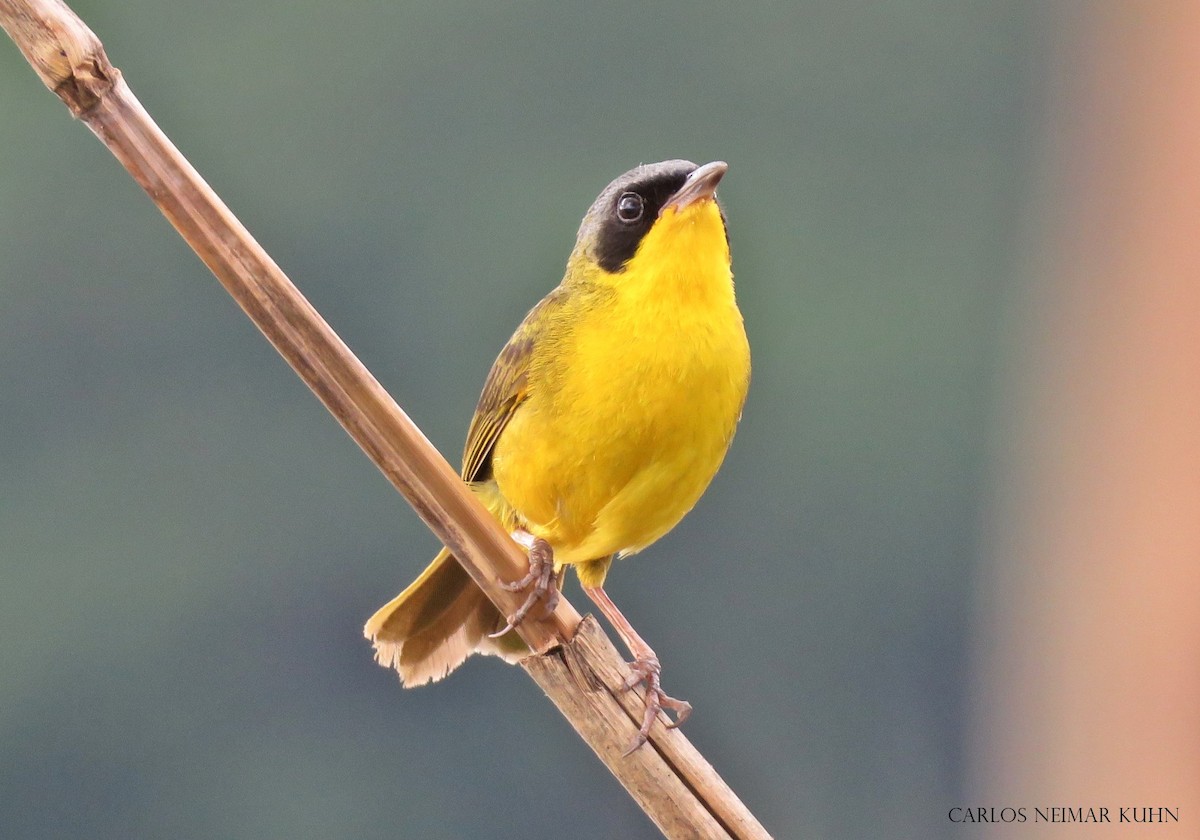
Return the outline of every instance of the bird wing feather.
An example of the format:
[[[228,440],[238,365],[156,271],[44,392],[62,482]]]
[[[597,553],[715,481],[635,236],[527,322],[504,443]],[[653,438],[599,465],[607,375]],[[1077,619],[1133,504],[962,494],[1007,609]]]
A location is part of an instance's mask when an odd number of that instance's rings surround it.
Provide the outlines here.
[[[560,287],[551,292],[530,311],[501,351],[490,370],[470,425],[464,450],[461,477],[467,482],[484,481],[490,476],[491,458],[496,443],[507,424],[528,395],[529,372],[534,350],[548,322],[553,322],[552,312],[561,306],[565,297]]]

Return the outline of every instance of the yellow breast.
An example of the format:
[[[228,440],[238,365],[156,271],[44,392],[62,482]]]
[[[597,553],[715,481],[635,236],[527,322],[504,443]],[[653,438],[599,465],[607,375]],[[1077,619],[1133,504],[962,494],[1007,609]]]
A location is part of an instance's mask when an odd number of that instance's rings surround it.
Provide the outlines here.
[[[589,264],[571,265],[567,281],[580,289],[578,305],[565,306],[538,342],[529,371],[528,396],[497,441],[493,459],[495,481],[504,501],[532,533],[551,541],[558,563],[574,563],[642,549],[672,528],[698,500],[722,461],[740,415],[749,381],[749,349],[734,293],[724,226],[715,204],[708,202],[658,221],[623,272],[608,274]]]

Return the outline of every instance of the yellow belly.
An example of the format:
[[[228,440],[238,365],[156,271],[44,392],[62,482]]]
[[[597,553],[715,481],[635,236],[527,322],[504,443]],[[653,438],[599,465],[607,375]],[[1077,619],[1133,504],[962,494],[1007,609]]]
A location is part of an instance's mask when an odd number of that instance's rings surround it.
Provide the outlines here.
[[[516,521],[554,546],[556,563],[576,563],[638,551],[665,534],[693,507],[721,464],[739,417],[749,381],[749,350],[725,262],[721,275],[698,287],[694,276],[681,277],[678,290],[659,277],[652,286],[629,281],[600,305],[573,316],[570,331],[542,348],[530,371],[529,395],[501,434],[493,454],[493,472],[499,492]]]

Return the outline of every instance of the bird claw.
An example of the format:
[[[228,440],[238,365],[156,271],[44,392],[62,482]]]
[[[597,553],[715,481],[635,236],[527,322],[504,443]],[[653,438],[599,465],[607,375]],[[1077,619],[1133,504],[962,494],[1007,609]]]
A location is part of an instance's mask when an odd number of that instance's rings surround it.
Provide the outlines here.
[[[690,715],[693,707],[687,701],[676,699],[664,693],[660,687],[661,666],[656,656],[639,657],[629,664],[631,672],[623,686],[623,690],[628,691],[642,683],[646,684],[645,707],[642,724],[630,747],[623,753],[623,757],[631,754],[647,741],[651,727],[659,712],[674,712],[675,720],[668,719],[664,726],[669,729],[678,728]]]
[[[540,538],[535,538],[529,546],[529,572],[520,579],[508,582],[499,581],[500,587],[511,592],[518,592],[532,587],[524,602],[507,620],[506,626],[494,633],[489,634],[489,638],[497,638],[516,628],[526,617],[539,601],[543,603],[543,616],[549,616],[556,609],[560,596],[559,590],[554,579],[553,551],[549,543]]]

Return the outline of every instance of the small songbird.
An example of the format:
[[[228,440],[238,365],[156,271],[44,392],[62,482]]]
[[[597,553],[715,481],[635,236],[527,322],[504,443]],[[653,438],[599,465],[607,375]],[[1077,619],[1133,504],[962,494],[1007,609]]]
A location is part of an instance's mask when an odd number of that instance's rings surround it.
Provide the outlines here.
[[[675,712],[677,725],[690,713],[690,705],[661,691],[659,660],[604,592],[603,583],[614,558],[635,554],[668,532],[694,506],[721,464],[740,417],[750,378],[749,346],[735,298],[726,223],[714,194],[728,164],[674,160],[637,167],[608,184],[584,216],[562,282],[530,311],[493,364],[469,428],[460,475],[515,539],[529,550],[530,573],[509,588],[530,591],[520,610],[504,618],[444,548],[418,579],[366,622],[380,664],[395,667],[406,687],[441,679],[473,653],[492,653],[514,662],[529,651],[513,629],[538,602],[552,610],[566,565],[574,566],[583,589],[614,626],[632,654],[630,685],[646,683],[646,711],[635,747],[644,742],[660,708]]]

